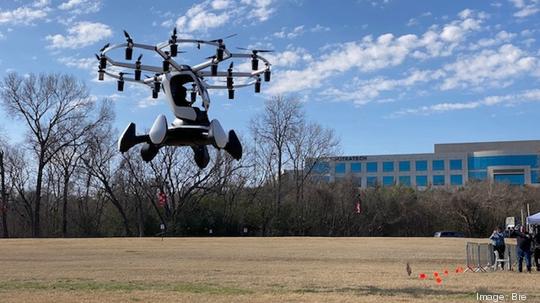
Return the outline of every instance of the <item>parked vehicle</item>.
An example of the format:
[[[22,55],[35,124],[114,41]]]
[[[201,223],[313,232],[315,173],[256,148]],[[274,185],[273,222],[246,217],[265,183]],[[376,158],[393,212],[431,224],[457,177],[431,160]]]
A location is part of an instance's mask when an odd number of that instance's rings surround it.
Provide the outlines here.
[[[464,238],[465,236],[463,232],[451,231],[437,231],[439,232],[435,232],[434,237],[453,237]]]

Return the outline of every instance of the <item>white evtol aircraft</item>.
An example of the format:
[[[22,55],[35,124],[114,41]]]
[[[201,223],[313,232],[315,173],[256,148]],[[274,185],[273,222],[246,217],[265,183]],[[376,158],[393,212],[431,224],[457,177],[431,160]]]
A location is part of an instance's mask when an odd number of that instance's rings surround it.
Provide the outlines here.
[[[270,62],[258,54],[272,51],[268,50],[249,50],[251,53],[231,53],[226,47],[223,40],[234,36],[213,40],[178,39],[176,27],[169,40],[154,46],[136,43],[125,30],[126,42],[114,45],[106,44],[95,57],[99,60],[98,79],[104,81],[104,75],[116,78],[118,91],[123,91],[125,81],[141,83],[152,88],[152,98],[157,98],[159,93],[163,91],[175,117],[174,121],[169,126],[165,115],[158,115],[148,134],[137,136],[135,123],[130,123],[119,138],[118,145],[119,151],[123,153],[138,144],[142,144],[141,155],[144,161],[149,162],[156,156],[162,146],[190,146],[194,152],[194,159],[199,168],[205,168],[210,160],[207,145],[212,145],[218,149],[223,149],[238,161],[242,156],[242,146],[235,132],[231,129],[227,135],[217,119],[209,120],[208,115],[210,100],[208,89],[228,89],[228,99],[233,99],[236,88],[254,86],[255,94],[261,91],[261,76],[267,83],[271,77]],[[216,48],[215,55],[206,58],[204,62],[193,66],[178,64],[173,58],[179,54],[179,44],[194,43],[199,50],[202,45],[210,45]],[[125,48],[125,60],[132,60],[133,50],[137,48],[157,52],[163,59],[163,66],[142,65],[142,53],[134,63],[118,62],[106,54],[117,48]],[[235,58],[251,59],[251,71],[241,72],[233,71],[233,61],[226,70],[221,72],[218,68],[220,63]],[[226,85],[209,84],[204,78],[226,78]],[[130,69],[134,73],[108,71],[107,66],[114,66],[123,70]],[[197,95],[201,98],[203,110],[192,105],[197,101]],[[141,80],[142,71],[151,72],[155,75]],[[246,78],[242,83],[235,84],[236,78]],[[188,99],[188,89],[183,85],[189,85],[190,98]],[[260,61],[264,63],[259,69]],[[124,75],[134,75],[128,78]]]

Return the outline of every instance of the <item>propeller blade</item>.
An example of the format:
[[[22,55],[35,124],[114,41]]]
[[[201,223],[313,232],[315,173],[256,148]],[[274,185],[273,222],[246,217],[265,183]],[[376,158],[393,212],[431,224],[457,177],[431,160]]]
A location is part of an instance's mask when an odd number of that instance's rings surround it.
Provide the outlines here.
[[[143,54],[140,54],[138,58],[137,57],[137,61],[141,61],[141,60],[143,56]]]
[[[176,36],[177,32],[177,28],[175,27],[174,26],[173,32],[173,36]]]
[[[95,55],[98,61],[99,59],[100,61],[100,56],[97,54],[95,54]]]
[[[111,43],[108,43],[104,45],[100,50],[100,52],[102,52],[111,45],[109,44]]]
[[[131,39],[130,35],[128,34],[126,30],[123,30],[124,35],[127,39]]]
[[[235,36],[237,36],[237,34],[232,34],[228,36],[225,36],[227,37],[211,40],[209,41],[211,42],[215,42],[222,43],[223,41],[223,40],[234,37]]]
[[[229,69],[232,70],[234,65],[234,62],[231,62],[229,66]]]
[[[237,47],[237,49],[249,51],[256,53],[261,52],[261,53],[265,53],[274,52],[274,50],[260,49],[250,49],[241,47]]]

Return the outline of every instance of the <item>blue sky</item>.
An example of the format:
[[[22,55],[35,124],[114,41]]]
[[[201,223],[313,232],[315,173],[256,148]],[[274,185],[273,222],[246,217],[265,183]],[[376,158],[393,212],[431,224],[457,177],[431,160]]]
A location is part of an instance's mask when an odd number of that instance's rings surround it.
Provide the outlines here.
[[[228,100],[223,92],[211,92],[210,118],[218,118],[224,127],[236,129],[247,138],[250,119],[262,110],[264,99],[274,94],[285,94],[301,99],[309,119],[334,129],[341,139],[343,154],[374,154],[431,152],[434,143],[534,139],[539,139],[538,124],[540,109],[540,0],[440,1],[353,0],[349,1],[265,0],[160,1],[50,0],[24,1],[0,1],[0,78],[10,71],[22,73],[61,72],[71,73],[87,83],[92,95],[99,99],[109,97],[114,100],[118,130],[133,120],[140,130],[150,127],[157,114],[164,113],[172,117],[163,99],[151,100],[148,87],[129,85],[123,93],[117,93],[114,82],[97,82],[95,53],[107,42],[117,43],[124,42],[122,30],[126,29],[137,42],[151,44],[166,41],[175,24],[183,37],[214,39],[234,33],[238,35],[226,41],[228,47],[262,47],[276,50],[266,57],[273,63],[273,80],[263,85],[263,94],[255,95],[250,87],[238,92],[235,101]],[[186,48],[185,63],[193,65],[214,52],[211,48]],[[0,129],[14,141],[22,140],[20,127],[9,118],[0,119]],[[152,56],[144,54],[150,64]]]

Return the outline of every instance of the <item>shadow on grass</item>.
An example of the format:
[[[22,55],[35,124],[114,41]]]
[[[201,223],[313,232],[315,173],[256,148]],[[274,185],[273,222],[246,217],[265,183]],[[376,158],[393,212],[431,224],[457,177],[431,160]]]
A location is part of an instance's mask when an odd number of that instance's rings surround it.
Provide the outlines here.
[[[389,296],[405,296],[417,298],[420,298],[428,296],[449,296],[465,298],[469,297],[473,298],[474,294],[469,291],[460,291],[444,289],[438,289],[422,287],[391,288],[383,288],[369,285],[371,286],[348,287],[338,288],[314,288],[308,287],[295,290],[298,293],[351,293],[364,296],[366,295]]]
[[[61,279],[63,280],[45,281],[38,281],[34,280],[28,281],[13,280],[0,282],[0,292],[4,291],[19,290],[50,290],[73,291],[121,291],[125,292],[138,291],[170,291],[186,293],[211,294],[220,295],[239,295],[252,293],[251,290],[224,286],[196,283],[169,283],[134,281],[125,282],[113,281],[97,281],[85,279]]]

